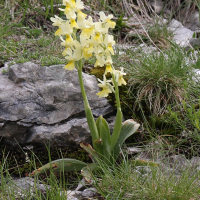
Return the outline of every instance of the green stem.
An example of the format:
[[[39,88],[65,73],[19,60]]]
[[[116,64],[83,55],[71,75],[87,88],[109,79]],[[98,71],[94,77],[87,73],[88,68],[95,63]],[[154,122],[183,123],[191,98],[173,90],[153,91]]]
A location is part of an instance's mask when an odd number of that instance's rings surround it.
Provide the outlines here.
[[[112,74],[112,77],[115,89],[115,97],[117,105],[117,111],[115,123],[112,136],[111,137],[111,152],[113,152],[116,144],[118,140],[121,130],[122,123],[122,119],[123,115],[122,116],[120,101],[119,97],[118,82],[119,77],[117,73],[116,78],[114,74]]]
[[[92,138],[93,146],[94,148],[94,142],[95,140],[99,140],[99,136],[96,124],[90,107],[87,97],[84,86],[82,75],[82,69],[83,63],[82,65],[82,60],[80,60],[79,63],[78,68],[78,72],[79,82],[83,98],[84,102],[84,106],[87,120],[90,131]]]
[[[115,78],[114,74],[112,74],[112,76],[112,77],[115,89],[115,97],[117,105],[117,109],[119,109],[120,108],[121,110],[121,106],[119,96],[118,82],[118,77],[116,81]]]
[[[85,101],[87,101],[89,105],[89,102],[88,102],[85,90],[82,76],[82,60],[79,61],[78,70],[79,84],[80,84],[81,92],[85,103]]]

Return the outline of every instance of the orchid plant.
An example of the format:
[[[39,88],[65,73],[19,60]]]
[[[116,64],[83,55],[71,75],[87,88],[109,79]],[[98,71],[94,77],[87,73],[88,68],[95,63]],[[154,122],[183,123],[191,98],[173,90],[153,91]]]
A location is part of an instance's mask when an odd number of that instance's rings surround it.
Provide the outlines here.
[[[111,21],[113,15],[106,16],[104,12],[99,12],[100,20],[94,23],[92,17],[82,12],[84,5],[81,0],[63,0],[63,5],[66,6],[65,9],[60,9],[66,16],[66,21],[56,16],[51,18],[53,25],[58,27],[55,35],[60,37],[62,46],[64,47],[63,55],[68,62],[64,69],[67,70],[73,70],[76,68],[78,72],[79,81],[84,103],[85,112],[92,139],[93,148],[90,144],[81,143],[80,146],[87,151],[92,159],[93,163],[88,164],[78,160],[65,158],[53,161],[32,172],[31,175],[37,175],[52,167],[53,171],[58,171],[62,170],[67,171],[81,171],[84,177],[88,180],[90,180],[89,170],[90,171],[98,169],[100,160],[106,163],[108,166],[114,164],[120,153],[121,146],[129,136],[130,136],[138,129],[139,124],[130,119],[122,123],[122,113],[120,103],[118,86],[126,85],[126,82],[122,76],[126,74],[121,67],[121,70],[116,70],[113,65],[112,58],[114,54],[113,46],[115,43],[113,35],[109,35],[109,28],[115,28],[115,22]],[[117,110],[116,119],[112,135],[110,134],[110,130],[107,122],[101,115],[95,122],[86,94],[82,77],[82,73],[83,61],[93,57],[91,56],[96,56],[96,62],[93,67],[101,67],[105,66],[105,72],[103,76],[103,80],[98,79],[99,83],[98,85],[102,90],[96,94],[100,97],[107,97],[110,93],[114,93],[117,105]],[[106,74],[111,73],[111,79],[107,81]]]

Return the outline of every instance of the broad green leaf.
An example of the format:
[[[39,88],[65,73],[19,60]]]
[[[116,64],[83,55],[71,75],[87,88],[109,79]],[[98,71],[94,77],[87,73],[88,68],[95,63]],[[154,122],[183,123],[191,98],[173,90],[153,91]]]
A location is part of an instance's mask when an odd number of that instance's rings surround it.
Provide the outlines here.
[[[90,144],[82,143],[79,145],[87,152],[88,152],[90,157],[94,163],[96,163],[98,158],[99,157],[97,152],[94,150]]]
[[[100,126],[101,116],[99,116],[96,121],[96,125],[98,132],[99,135],[100,133]],[[99,136],[100,138],[100,135]]]
[[[110,131],[107,121],[101,116],[103,115],[99,116],[97,120],[96,121],[96,125],[98,130],[99,136],[100,137],[101,137],[100,134],[100,129],[102,123],[104,126],[105,126],[107,134],[109,138],[108,137],[109,141],[111,139],[110,135]]]
[[[110,154],[111,143],[111,139],[109,127],[107,122],[101,115],[97,120],[96,122],[100,137],[102,141],[102,146],[103,152],[101,150],[101,153],[103,153],[102,160],[103,159],[105,163],[109,164],[110,162],[110,158],[111,152]]]
[[[81,173],[85,180],[85,181],[90,182],[91,182],[92,178],[92,172],[98,171],[102,171],[99,165],[100,164],[94,163],[90,163],[92,164],[89,164],[81,170]]]
[[[126,139],[136,132],[137,129],[139,128],[140,124],[139,124],[133,120],[131,119],[129,119],[122,123],[122,126],[121,131],[115,146],[114,149],[114,157],[116,160],[119,155],[121,146],[122,146]]]
[[[109,135],[109,140],[111,140],[110,133],[109,125],[108,124],[106,120],[102,117],[101,121],[102,119],[102,123],[105,127],[107,132],[108,137]]]
[[[122,118],[123,116],[120,108],[118,108],[115,122],[113,133],[111,137],[111,151],[113,151],[119,136],[121,131],[122,122]]]
[[[74,159],[66,158],[64,159],[59,159],[51,162],[37,169],[30,174],[33,175],[38,175],[43,173],[48,170],[52,169],[54,173],[55,172],[59,172],[64,171],[68,172],[73,171],[81,171],[82,168],[86,166],[87,166],[87,164],[81,161]]]
[[[107,132],[107,130],[103,123],[101,123],[100,131],[100,135],[102,140],[103,150],[103,159],[105,163],[110,164],[111,148],[110,134],[111,133]]]

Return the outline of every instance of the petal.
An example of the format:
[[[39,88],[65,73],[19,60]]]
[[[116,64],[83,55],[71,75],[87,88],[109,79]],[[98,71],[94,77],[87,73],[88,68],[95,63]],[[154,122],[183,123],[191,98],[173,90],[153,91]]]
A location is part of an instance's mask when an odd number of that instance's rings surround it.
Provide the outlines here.
[[[112,73],[113,69],[112,69],[111,65],[107,64],[109,65],[106,65],[105,76],[108,72]]]
[[[96,94],[100,97],[107,97],[109,93],[113,93],[112,92],[108,86],[103,87],[103,90]]]
[[[75,66],[73,61],[70,61],[64,68],[64,69],[69,70],[74,70]]]
[[[55,31],[55,36],[61,36],[63,32],[62,31],[60,27],[59,29],[57,29],[56,33]]]

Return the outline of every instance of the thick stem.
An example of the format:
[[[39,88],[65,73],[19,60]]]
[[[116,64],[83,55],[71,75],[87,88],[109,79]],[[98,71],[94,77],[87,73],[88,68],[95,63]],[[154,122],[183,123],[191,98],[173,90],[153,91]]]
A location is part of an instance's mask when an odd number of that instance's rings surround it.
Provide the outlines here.
[[[115,123],[113,133],[111,137],[111,152],[113,152],[116,144],[118,140],[121,130],[122,123],[122,119],[123,115],[122,116],[120,101],[119,97],[118,82],[118,78],[119,78],[118,74],[112,74],[112,77],[115,89],[115,95],[117,106],[117,111]]]
[[[82,60],[80,60],[77,68],[78,70],[79,83],[80,85],[81,91],[83,98],[84,102],[87,102],[89,106],[89,104],[88,99],[87,98],[84,86],[82,75]]]
[[[84,102],[84,106],[87,120],[90,131],[92,138],[93,145],[94,147],[94,142],[95,140],[99,140],[99,136],[95,121],[89,104],[85,90],[82,76],[82,60],[79,61],[79,66],[77,67],[78,71],[78,74],[80,86]]]
[[[115,76],[116,75],[112,74],[112,77],[115,89],[115,97],[117,105],[117,109],[119,109],[120,108],[121,110],[121,106],[119,96],[118,82],[118,77],[116,81]]]

